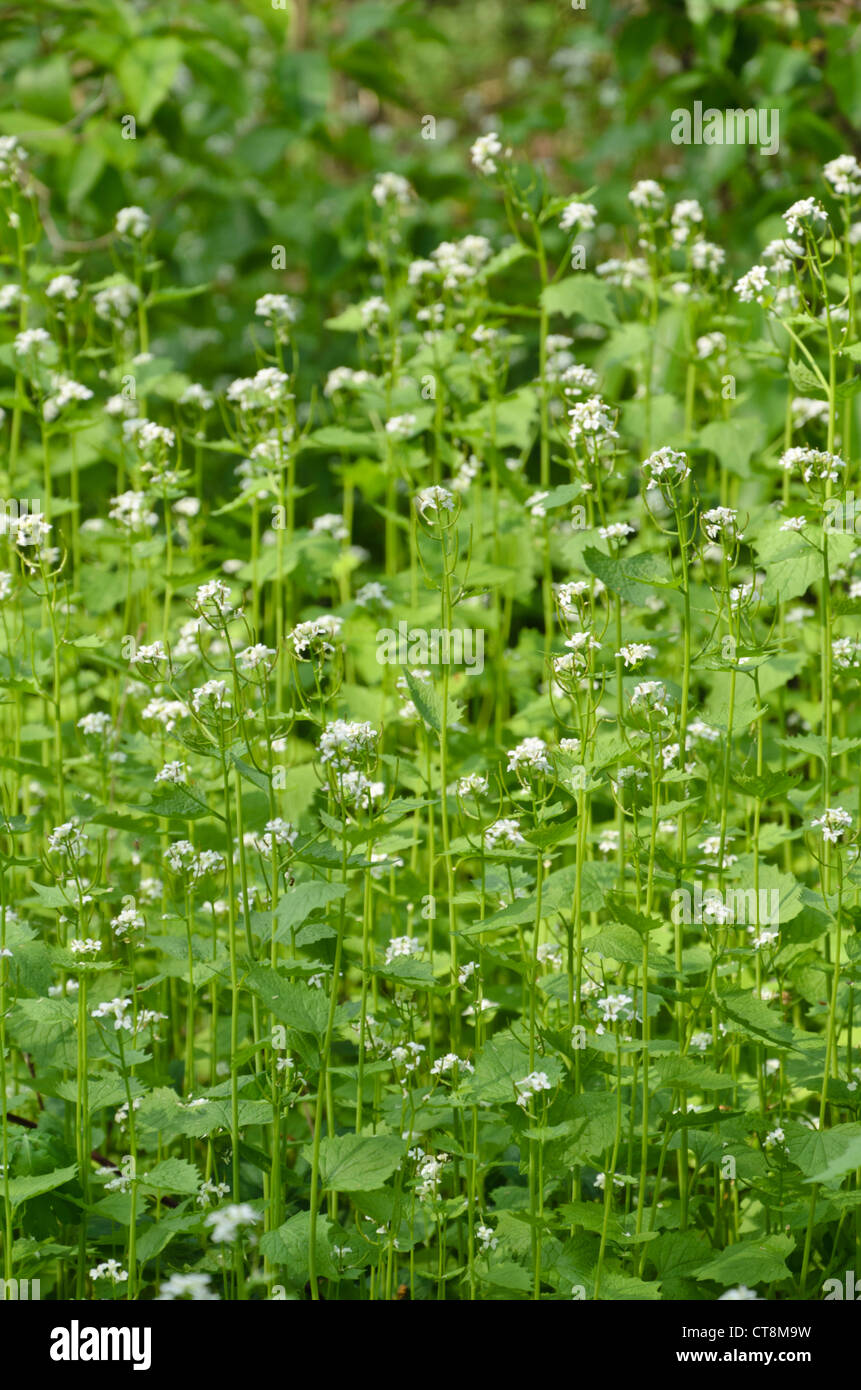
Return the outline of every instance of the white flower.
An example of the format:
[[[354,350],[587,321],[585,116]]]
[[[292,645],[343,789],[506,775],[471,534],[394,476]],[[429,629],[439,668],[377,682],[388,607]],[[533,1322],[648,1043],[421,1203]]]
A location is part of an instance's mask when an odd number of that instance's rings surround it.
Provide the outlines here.
[[[635,642],[623,646],[615,655],[623,659],[626,667],[634,667],[644,660],[655,657],[657,653],[655,647],[649,644]]]
[[[141,912],[133,907],[125,907],[110,922],[116,936],[127,940],[131,932],[144,930],[146,926],[145,918]]]
[[[132,1031],[134,1027],[134,1022],[131,1012],[132,1000],[126,997],[117,997],[112,1000],[103,1002],[92,1011],[91,1017],[97,1020],[106,1019],[113,1019],[114,1031]]]
[[[178,1300],[201,1301],[219,1301],[219,1295],[211,1290],[210,1285],[211,1275],[204,1273],[190,1272],[188,1273],[174,1273],[161,1283],[156,1301],[173,1301]]]
[[[393,959],[419,957],[422,953],[422,946],[418,938],[407,936],[391,938],[386,950],[385,963],[390,964]]]
[[[192,706],[198,714],[204,706],[219,711],[227,709],[232,705],[227,684],[221,679],[211,679],[192,691]]]
[[[854,155],[846,154],[829,161],[824,167],[823,172],[825,179],[830,183],[837,194],[843,196],[855,197],[861,194],[861,167]]]
[[[225,619],[233,614],[233,609],[230,587],[221,580],[213,579],[198,587],[194,601],[194,606],[201,615]]]
[[[237,653],[237,661],[239,666],[244,672],[249,673],[258,670],[261,666],[268,667],[276,654],[275,650],[268,647],[261,643],[257,643],[243,649]]]
[[[703,210],[698,201],[693,199],[683,199],[674,205],[670,218],[672,233],[672,238],[674,245],[681,246],[688,240],[695,225],[702,223],[703,219]]]
[[[606,540],[623,541],[629,536],[635,534],[635,528],[627,523],[614,523],[599,528],[599,534],[601,538]]]
[[[407,179],[399,174],[391,172],[385,172],[378,175],[372,188],[371,196],[378,207],[392,206],[398,211],[405,211],[415,197],[415,192]]]
[[[102,942],[96,939],[88,937],[83,939],[78,938],[70,940],[69,945],[69,949],[73,955],[94,956],[98,954],[102,948]]]
[[[286,294],[268,293],[257,299],[255,306],[255,315],[264,319],[267,325],[274,328],[279,337],[285,336],[289,325],[295,321],[297,316],[297,308]]]
[[[691,474],[686,453],[665,446],[652,453],[641,465],[648,478],[647,490],[651,490],[666,483],[671,486],[680,483]]]
[[[110,499],[109,517],[130,533],[141,532],[155,527],[158,522],[158,515],[151,510],[146,493],[131,490]]]
[[[212,1243],[231,1243],[235,1241],[244,1227],[252,1226],[260,1221],[260,1215],[247,1203],[238,1203],[215,1210],[205,1218],[205,1225],[212,1227]]]
[[[573,200],[563,209],[559,224],[561,231],[588,231],[594,229],[597,210],[594,205]]]
[[[344,517],[339,513],[325,513],[313,519],[312,526],[312,533],[329,535],[336,540],[345,540],[349,538],[349,530],[345,524]]]
[[[324,614],[318,618],[305,621],[296,625],[287,636],[286,640],[298,660],[306,660],[334,655],[336,648],[336,643],[339,639],[343,620],[338,615]]]
[[[698,337],[696,341],[697,356],[702,360],[726,349],[726,336],[721,332],[715,331]]]
[[[645,179],[637,182],[628,194],[628,198],[635,209],[656,210],[662,208],[666,200],[666,196],[662,188],[655,180]]]
[[[93,297],[94,310],[97,316],[117,326],[122,324],[129,316],[140,298],[140,292],[135,284],[119,276],[113,284],[104,287],[96,292]]]
[[[31,355],[38,361],[44,360],[48,348],[52,346],[52,340],[49,333],[45,329],[37,328],[23,331],[17,334],[14,340],[14,350],[18,355],[25,356]]]
[[[653,711],[667,716],[667,691],[662,681],[646,681],[638,684],[630,696],[631,710],[642,709],[651,715]]]
[[[130,664],[157,665],[167,660],[167,653],[161,640],[157,640],[151,644],[143,644],[136,647],[129,658]],[[161,709],[152,709],[149,705],[143,713],[144,718],[160,718]],[[169,732],[171,726],[166,726]]]
[[[472,773],[460,778],[457,784],[457,792],[462,798],[471,795],[476,797],[487,794],[489,784],[488,779],[480,774]]]
[[[761,305],[766,303],[772,288],[768,280],[768,267],[761,265],[756,265],[739,279],[734,288],[741,302],[755,302]]]
[[[613,425],[613,419],[605,402],[598,396],[592,396],[584,402],[576,402],[568,412],[571,423],[569,427],[569,441],[573,446],[583,437],[599,443],[620,438]]]
[[[529,737],[524,740],[513,749],[508,751],[508,771],[514,771],[518,772],[523,768],[529,773],[552,773],[552,768],[548,758],[548,748],[544,740],[534,737]]]
[[[104,738],[112,726],[111,716],[105,711],[91,712],[78,720],[77,727],[81,729],[84,734],[100,738]]]
[[[496,1238],[491,1227],[481,1223],[476,1225],[475,1230],[475,1235],[479,1243],[479,1247],[480,1253],[484,1254],[496,1249],[498,1245],[498,1238]]]
[[[814,231],[816,223],[827,223],[828,218],[825,208],[815,199],[811,197],[794,202],[782,216],[790,236],[796,235],[800,230]]]
[[[201,385],[193,382],[183,392],[179,399],[179,405],[194,405],[204,412],[212,409],[214,404],[214,397]]]
[[[8,312],[19,304],[25,296],[22,295],[21,286],[14,282],[0,285],[0,312]]]
[[[51,422],[70,404],[77,402],[84,402],[93,398],[93,393],[89,388],[67,377],[52,373],[50,379],[50,389],[52,394],[46,398],[43,404],[43,418],[47,421]]]
[[[94,1281],[108,1280],[114,1284],[120,1283],[128,1280],[128,1272],[122,1269],[117,1261],[113,1259],[108,1259],[89,1271],[89,1278]]]
[[[846,830],[853,828],[853,818],[844,808],[838,807],[836,808],[827,808],[821,817],[811,821],[811,828],[820,828],[824,841],[832,843],[836,843],[841,840]]]
[[[633,998],[630,994],[621,993],[614,995],[609,995],[596,1001],[597,1006],[601,1011],[603,1021],[613,1023],[619,1020],[627,1021],[633,1017]]]
[[[421,490],[415,497],[415,506],[418,513],[423,519],[427,519],[427,512],[436,513],[436,519],[441,519],[443,513],[455,511],[455,499],[452,493],[439,485],[433,485]]]
[[[321,761],[332,766],[335,771],[350,769],[356,762],[369,760],[374,754],[379,732],[368,722],[346,721],[338,719],[327,726],[321,736],[318,747]]]
[[[720,506],[703,512],[701,518],[708,538],[713,541],[717,541],[724,537],[731,541],[742,539],[737,530],[738,512],[734,509]]]
[[[753,1290],[743,1284],[730,1289],[720,1295],[718,1301],[758,1301],[759,1297]]]
[[[392,417],[386,421],[385,429],[388,434],[397,439],[406,439],[414,432],[417,422],[417,417],[410,412],[403,415]]]
[[[491,175],[495,173],[498,167],[496,160],[503,152],[503,146],[496,132],[490,132],[477,138],[471,146],[470,155],[473,166],[483,175]]]
[[[190,770],[187,763],[180,761],[172,761],[165,764],[156,774],[154,779],[155,783],[186,784]]]
[[[723,248],[704,239],[697,239],[690,244],[690,256],[691,264],[694,269],[714,273],[718,272],[726,260],[726,253]]]
[[[48,836],[48,843],[51,850],[60,853],[64,853],[74,860],[82,858],[86,852],[87,837],[83,834],[75,822],[70,821],[62,824],[54,829]]]
[[[781,455],[778,465],[787,472],[800,467],[804,483],[816,482],[839,482],[840,472],[846,466],[844,460],[839,456],[827,451],[802,447],[792,447]]]
[[[342,390],[357,390],[373,381],[373,376],[368,372],[343,366],[332,369],[328,374],[323,392],[325,396],[330,397]]]
[[[389,318],[390,310],[385,300],[378,296],[374,296],[365,301],[359,306],[362,325],[371,331],[379,331],[380,326]]]
[[[69,302],[77,299],[80,289],[80,280],[68,274],[61,274],[52,278],[46,287],[45,293],[47,298],[54,299],[59,299]]]
[[[384,609],[391,609],[393,605],[386,592],[385,588],[380,582],[370,581],[362,586],[355,595],[355,602],[362,607],[369,607],[377,605]]]
[[[132,206],[121,209],[117,214],[115,221],[115,229],[118,235],[135,240],[140,240],[145,236],[150,227],[150,218],[144,210],[136,206]]]
[[[238,378],[231,382],[227,389],[227,398],[243,412],[257,411],[265,412],[277,407],[290,398],[289,379],[285,373],[277,368],[270,367],[260,369],[253,378]]]
[[[532,1071],[526,1077],[514,1082],[517,1093],[516,1100],[517,1105],[524,1109],[527,1108],[533,1096],[544,1091],[548,1091],[552,1089],[551,1083],[546,1073],[539,1071]]]
[[[499,844],[511,847],[526,843],[520,831],[518,821],[510,818],[504,818],[496,821],[486,828],[484,835],[485,846],[489,849],[494,849]]]

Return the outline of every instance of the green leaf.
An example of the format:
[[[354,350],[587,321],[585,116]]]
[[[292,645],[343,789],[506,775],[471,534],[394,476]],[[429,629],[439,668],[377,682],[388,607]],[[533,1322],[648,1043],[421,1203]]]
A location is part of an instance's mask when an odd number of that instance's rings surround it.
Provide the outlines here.
[[[394,1136],[381,1135],[369,1136],[348,1134],[322,1139],[320,1145],[320,1160],[323,1189],[336,1192],[373,1191],[383,1186],[386,1181],[399,1167],[406,1149],[405,1142]],[[310,1156],[310,1147],[306,1146],[304,1154]]]
[[[611,327],[617,327],[618,319],[613,306],[610,290],[602,281],[592,274],[583,272],[546,287],[541,293],[541,302],[549,313],[558,313],[568,317],[576,314],[593,323]]]
[[[13,1178],[9,1181],[9,1197],[13,1210],[31,1198],[55,1189],[72,1180],[77,1175],[77,1164],[73,1164],[65,1168],[57,1169],[49,1173]]]
[[[795,1241],[789,1236],[782,1233],[768,1236],[750,1237],[724,1249],[697,1271],[696,1278],[701,1281],[708,1280],[727,1286],[743,1284],[752,1287],[762,1283],[771,1283],[790,1278],[791,1274],[784,1261],[795,1249]]]
[[[588,545],[583,551],[583,559],[589,570],[604,582],[609,589],[631,603],[640,606],[645,605],[653,596],[650,586],[677,587],[677,582],[671,574],[668,563],[663,557],[647,552],[614,558]]]
[[[151,1170],[139,1174],[140,1181],[150,1187],[167,1192],[193,1195],[198,1192],[201,1181],[200,1173],[194,1164],[184,1159],[172,1157],[159,1162]]]
[[[131,113],[143,124],[147,124],[168,95],[183,56],[183,45],[176,37],[145,37],[137,39],[123,54],[116,67],[116,75]]]
[[[443,726],[443,701],[433,684],[429,681],[415,677],[409,670],[405,670],[404,674],[411,697],[425,725],[441,735]],[[457,721],[461,713],[461,707],[450,698],[447,710],[447,722],[450,724]]]
[[[723,1012],[747,1034],[759,1038],[764,1038],[780,1047],[793,1048],[793,1029],[784,1023],[777,1012],[745,990],[731,989],[719,996],[719,1003]]]
[[[265,1234],[260,1239],[260,1251],[267,1259],[284,1271],[289,1282],[298,1287],[303,1287],[309,1278],[308,1259],[310,1213],[306,1210],[297,1213],[275,1230]],[[315,1248],[317,1274],[327,1278],[335,1278],[339,1274],[332,1255],[331,1227],[328,1217],[321,1215],[317,1218]]]
[[[282,1023],[301,1032],[309,1033],[321,1040],[326,1029],[328,1010],[327,998],[324,992],[299,982],[288,980],[269,965],[258,963],[251,967],[247,979],[248,985],[274,1017]]]

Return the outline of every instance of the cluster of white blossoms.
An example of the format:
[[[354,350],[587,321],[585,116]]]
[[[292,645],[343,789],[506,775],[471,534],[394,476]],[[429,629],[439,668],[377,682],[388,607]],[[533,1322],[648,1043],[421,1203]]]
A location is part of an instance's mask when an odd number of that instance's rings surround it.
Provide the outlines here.
[[[516,1104],[523,1109],[527,1109],[534,1096],[552,1089],[552,1084],[546,1072],[534,1070],[515,1082],[516,1096]]]
[[[454,495],[447,489],[438,485],[432,485],[418,492],[413,500],[417,513],[427,521],[429,513],[432,520],[442,520],[446,514],[454,512],[456,504]]]
[[[512,848],[525,844],[525,840],[520,830],[519,823],[515,818],[500,818],[486,828],[484,834],[485,847],[492,850],[499,847]]]
[[[701,513],[701,522],[708,538],[713,542],[724,541],[734,542],[743,540],[743,534],[738,531],[738,513],[736,509],[720,506],[711,509],[707,509]]]
[[[837,482],[846,466],[844,460],[839,456],[825,450],[803,447],[792,447],[781,455],[778,466],[788,472],[798,469],[805,483],[818,482]]]
[[[691,471],[686,453],[665,446],[651,453],[641,464],[647,479],[647,491],[660,487],[674,487],[689,477]]]
[[[82,384],[60,374],[51,373],[49,379],[49,388],[50,394],[46,396],[42,408],[43,418],[48,422],[53,422],[71,405],[85,402],[93,398],[93,392]]]
[[[371,196],[378,207],[383,208],[391,207],[400,212],[406,211],[415,199],[415,192],[412,186],[404,176],[393,172],[385,172],[378,175],[371,190]]]
[[[262,1218],[249,1203],[235,1203],[213,1211],[204,1219],[204,1224],[211,1228],[211,1239],[213,1243],[234,1243],[247,1228],[252,1228],[260,1222]]]
[[[170,872],[192,882],[197,881],[207,876],[222,873],[225,867],[224,857],[220,852],[212,850],[198,850],[188,840],[179,840],[168,846],[163,855],[166,866]]]
[[[853,819],[850,813],[841,807],[827,808],[820,817],[811,820],[811,828],[820,830],[823,840],[830,843],[837,843],[841,841],[846,833],[853,829]]]
[[[115,229],[118,235],[134,240],[140,240],[149,232],[151,223],[149,215],[138,206],[130,206],[122,209],[117,213],[115,220]]]
[[[263,319],[267,327],[273,328],[278,339],[285,340],[289,335],[289,327],[299,317],[296,305],[287,295],[278,293],[267,293],[256,300],[254,315]]]
[[[319,740],[318,749],[321,761],[337,772],[346,772],[360,763],[369,763],[375,756],[379,733],[368,721],[347,721],[337,718],[324,729]]]
[[[843,197],[854,198],[861,196],[861,166],[855,156],[846,154],[829,161],[824,167],[823,172],[825,179],[830,183],[836,194]]]
[[[90,1269],[89,1276],[93,1282],[108,1281],[114,1285],[128,1281],[128,1272],[122,1268],[116,1260],[111,1258]]]
[[[289,388],[290,381],[286,373],[275,367],[262,368],[251,378],[237,378],[229,384],[226,394],[229,401],[237,406],[241,412],[267,412],[276,410],[292,398]]]
[[[504,154],[503,145],[497,133],[490,132],[477,138],[471,147],[470,155],[473,166],[482,174],[486,176],[495,174],[498,169],[498,161]]]
[[[80,860],[87,852],[87,839],[76,822],[70,821],[62,824],[51,831],[48,837],[49,848],[54,852],[66,855],[73,860]]]
[[[117,523],[122,529],[133,534],[153,529],[158,523],[158,515],[152,509],[147,493],[129,490],[111,499],[109,509],[109,518]]]
[[[637,182],[629,192],[628,197],[631,204],[637,211],[657,212],[664,208],[666,201],[666,195],[660,184],[651,179],[645,179]]]
[[[597,216],[597,209],[593,204],[572,200],[565,207],[562,212],[559,223],[560,229],[567,232],[589,231],[594,228]]]
[[[609,407],[599,396],[593,396],[582,402],[575,402],[568,412],[570,422],[569,429],[569,442],[574,446],[583,438],[596,445],[602,445],[618,439],[619,435]]]
[[[469,234],[458,241],[442,241],[431,253],[429,258],[421,258],[411,262],[408,271],[408,283],[412,286],[418,286],[427,281],[438,282],[444,290],[456,291],[473,280],[483,265],[490,259],[492,252],[491,244],[485,236]]]
[[[340,637],[343,621],[340,616],[333,614],[323,614],[319,618],[307,620],[298,624],[287,634],[286,641],[297,660],[304,661],[320,660],[335,655]]]
[[[549,757],[549,750],[545,741],[536,737],[528,737],[513,749],[508,751],[508,771],[523,772],[530,774],[552,774],[552,767]]]
[[[408,936],[403,936],[390,939],[386,950],[385,961],[387,965],[397,958],[414,958],[421,955],[423,949],[419,938]]]

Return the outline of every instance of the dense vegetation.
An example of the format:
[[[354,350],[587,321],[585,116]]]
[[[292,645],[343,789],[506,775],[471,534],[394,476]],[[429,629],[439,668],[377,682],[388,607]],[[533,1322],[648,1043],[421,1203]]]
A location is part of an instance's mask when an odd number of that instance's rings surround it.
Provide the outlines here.
[[[817,1299],[861,1264],[861,1053],[858,1049],[861,591],[855,523],[861,175],[851,135],[861,117],[861,41],[849,7],[705,0],[637,6],[350,4],[51,3],[6,7],[0,53],[0,387],[3,509],[0,542],[0,1026],[2,1277],[38,1281],[42,1298]],[[778,142],[674,144],[674,114],[694,107],[766,113]]]

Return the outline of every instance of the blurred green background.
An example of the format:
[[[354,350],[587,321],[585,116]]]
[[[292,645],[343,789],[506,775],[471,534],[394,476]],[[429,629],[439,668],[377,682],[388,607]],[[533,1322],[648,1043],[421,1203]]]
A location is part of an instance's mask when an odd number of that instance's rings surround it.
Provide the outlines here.
[[[0,132],[17,134],[30,151],[55,261],[69,267],[87,250],[92,274],[111,270],[110,252],[100,242],[121,206],[141,203],[155,219],[163,285],[213,283],[214,292],[184,301],[171,321],[162,316],[158,346],[195,379],[218,381],[247,365],[253,299],[268,290],[287,290],[304,302],[298,340],[310,385],[342,358],[338,336],[319,331],[324,319],[367,292],[374,265],[367,253],[367,204],[373,173],[391,168],[408,176],[423,200],[411,224],[412,252],[421,255],[445,236],[504,230],[491,190],[469,169],[469,144],[483,130],[496,129],[518,152],[544,165],[555,190],[567,194],[593,187],[603,223],[597,238],[601,258],[625,249],[618,228],[630,224],[625,196],[634,177],[659,176],[673,196],[702,200],[713,240],[731,242],[729,269],[747,269],[759,227],[793,196],[819,190],[821,163],[855,146],[861,119],[861,15],[857,3],[741,3],[737,0],[590,0],[579,10],[567,0],[432,0],[171,0],[167,3],[126,0],[32,0],[0,8]],[[718,108],[762,106],[780,109],[781,150],[772,159],[747,146],[677,147],[670,142],[670,111],[699,99]],[[272,270],[272,247],[285,246],[286,270]],[[423,116],[436,121],[435,139],[423,139]],[[124,117],[134,116],[136,139],[124,139]]]

